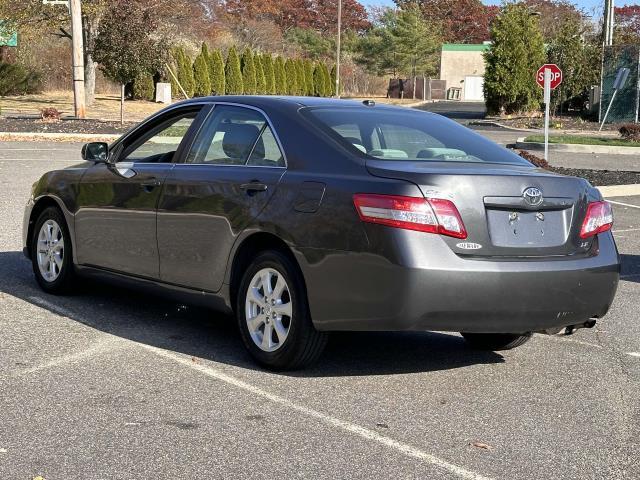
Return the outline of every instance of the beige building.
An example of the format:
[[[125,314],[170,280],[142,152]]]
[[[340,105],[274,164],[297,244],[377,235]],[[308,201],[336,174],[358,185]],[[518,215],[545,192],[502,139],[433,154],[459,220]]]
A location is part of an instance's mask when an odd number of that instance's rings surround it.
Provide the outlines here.
[[[483,53],[490,48],[490,44],[443,44],[441,53],[440,74],[440,80],[446,80],[447,98],[457,99],[467,101],[484,101],[483,87],[485,67]]]

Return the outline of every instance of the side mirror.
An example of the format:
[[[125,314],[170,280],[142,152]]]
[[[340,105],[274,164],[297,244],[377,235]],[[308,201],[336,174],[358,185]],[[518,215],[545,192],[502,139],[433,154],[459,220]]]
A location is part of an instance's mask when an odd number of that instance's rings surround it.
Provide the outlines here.
[[[107,143],[101,142],[93,142],[84,145],[81,152],[83,160],[91,161],[97,163],[106,163],[108,158],[109,152],[109,147]]]

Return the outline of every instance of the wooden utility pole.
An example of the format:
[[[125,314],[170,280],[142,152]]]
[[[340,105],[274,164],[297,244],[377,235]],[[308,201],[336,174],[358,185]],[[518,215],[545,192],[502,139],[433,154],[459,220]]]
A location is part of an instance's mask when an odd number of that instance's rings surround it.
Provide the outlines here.
[[[72,26],[72,55],[73,77],[74,103],[75,118],[86,119],[85,94],[84,57],[81,4],[81,0],[69,0],[69,8]]]
[[[338,0],[338,9],[337,32],[337,41],[336,64],[336,76],[335,85],[336,97],[340,99],[340,68],[341,46],[341,40],[342,18],[342,0]]]

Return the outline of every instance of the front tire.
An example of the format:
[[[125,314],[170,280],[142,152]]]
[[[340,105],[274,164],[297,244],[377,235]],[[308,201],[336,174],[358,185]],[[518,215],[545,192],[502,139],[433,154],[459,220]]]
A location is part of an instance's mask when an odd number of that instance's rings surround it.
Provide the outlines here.
[[[461,332],[461,334],[468,344],[474,348],[481,350],[495,351],[508,350],[521,346],[530,340],[532,333],[519,334],[497,333],[469,333]]]
[[[241,336],[245,346],[256,361],[265,367],[276,370],[289,370],[302,368],[311,364],[319,358],[327,343],[327,334],[317,331],[312,323],[302,276],[297,267],[291,259],[279,251],[268,251],[258,255],[244,273],[237,296],[236,315]]]
[[[74,275],[72,257],[72,247],[70,235],[64,217],[57,207],[48,207],[40,215],[36,221],[31,240],[31,257],[34,274],[39,285],[45,292],[52,294],[60,294],[68,292],[73,287]]]

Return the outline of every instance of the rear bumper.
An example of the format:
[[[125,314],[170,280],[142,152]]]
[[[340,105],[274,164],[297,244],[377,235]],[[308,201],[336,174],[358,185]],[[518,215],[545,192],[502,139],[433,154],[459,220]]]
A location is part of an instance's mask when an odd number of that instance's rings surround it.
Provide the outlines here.
[[[465,259],[442,247],[441,239],[430,235],[433,248],[427,255],[408,255],[396,262],[368,253],[330,253],[321,261],[303,268],[307,282],[311,312],[316,328],[323,330],[425,330],[520,333],[558,328],[585,322],[592,317],[604,317],[614,299],[620,272],[619,257],[611,233],[599,235],[599,254],[593,257],[569,260],[557,259],[538,261],[490,261]]]

